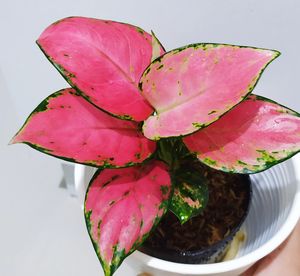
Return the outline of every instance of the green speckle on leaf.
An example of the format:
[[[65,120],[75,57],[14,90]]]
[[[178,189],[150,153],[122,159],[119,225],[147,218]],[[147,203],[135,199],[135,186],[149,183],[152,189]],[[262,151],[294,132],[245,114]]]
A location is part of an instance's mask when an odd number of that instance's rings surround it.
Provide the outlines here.
[[[159,136],[155,136],[151,139],[155,141],[158,141],[162,138]]]
[[[130,191],[125,191],[123,194],[124,197],[128,196],[130,193]]]
[[[133,120],[132,116],[125,114],[124,115],[120,115],[119,118],[123,120]]]
[[[197,122],[194,122],[192,123],[193,127],[194,127],[199,129],[204,127],[205,125],[206,124],[202,124]]]
[[[145,70],[144,75],[145,76],[150,72],[151,68],[149,67]]]
[[[277,159],[271,155],[265,150],[257,150],[257,153],[258,151],[261,155],[261,157],[257,158],[257,161],[261,162],[265,162],[266,164],[268,163],[272,163],[277,161]]]
[[[209,165],[213,166],[217,165],[217,162],[216,161],[211,159],[207,157],[202,161],[205,163]]]
[[[288,110],[282,109],[280,108],[276,110],[278,111],[276,112],[281,113],[285,113],[283,114],[289,113]]]
[[[105,160],[107,159],[103,160],[102,161],[101,167],[103,168],[110,168],[112,165],[110,160],[109,159]],[[96,165],[96,162],[95,163]]]
[[[103,183],[102,187],[105,187],[106,186],[118,178],[119,178],[119,175],[113,175],[109,180],[104,183]]]
[[[144,33],[144,30],[139,27],[136,26],[136,29],[140,34],[144,35],[145,31]]]
[[[217,112],[216,110],[212,110],[212,111],[207,114],[210,115]]]
[[[101,222],[103,221],[99,220],[97,224],[97,238],[100,239],[100,230]]]
[[[113,205],[115,202],[115,200],[113,200],[109,202],[109,206]]]
[[[138,159],[142,158],[141,157],[141,153],[135,153],[135,155],[134,156]]]
[[[248,164],[240,160],[237,160],[237,162],[239,165],[243,165],[247,166]]]
[[[162,69],[164,66],[162,63],[157,69],[158,70]]]
[[[91,217],[92,211],[87,211],[89,212],[85,212],[86,224],[89,232],[91,229]]]
[[[132,162],[127,162],[125,165],[125,167],[128,167],[136,165],[135,164],[135,163],[131,161]]]

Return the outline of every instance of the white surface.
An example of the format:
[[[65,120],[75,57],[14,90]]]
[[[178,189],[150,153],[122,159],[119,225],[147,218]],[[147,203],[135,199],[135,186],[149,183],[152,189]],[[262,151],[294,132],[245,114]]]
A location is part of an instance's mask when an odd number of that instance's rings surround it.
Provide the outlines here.
[[[34,42],[43,29],[52,22],[65,16],[80,15],[111,19],[132,23],[140,26],[147,30],[153,29],[166,48],[170,49],[194,42],[220,42],[279,49],[283,54],[266,71],[255,89],[257,93],[271,98],[300,111],[299,74],[300,56],[298,52],[300,41],[299,31],[300,21],[300,2],[296,0],[275,1],[271,0],[243,0],[212,0],[208,1],[196,0],[183,1],[167,0],[138,1],[70,0],[53,0],[49,1],[37,0],[12,0],[8,1],[0,0],[0,170],[0,205],[1,214],[0,241],[0,275],[17,276],[28,276],[53,275],[58,276],[101,275],[99,265],[87,236],[80,207],[75,199],[68,197],[66,192],[58,187],[61,176],[60,162],[21,145],[7,147],[7,142],[21,125],[25,118],[40,101],[51,93],[67,85],[38,49]],[[128,271],[122,275],[133,275]]]

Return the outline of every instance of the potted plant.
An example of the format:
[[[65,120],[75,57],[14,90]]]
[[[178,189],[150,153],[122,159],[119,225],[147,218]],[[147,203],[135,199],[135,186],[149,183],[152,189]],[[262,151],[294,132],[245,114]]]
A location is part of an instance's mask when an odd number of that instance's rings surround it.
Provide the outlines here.
[[[193,163],[202,164],[228,174],[251,174],[263,171],[291,157],[300,150],[300,115],[294,111],[261,96],[250,94],[267,65],[281,54],[277,51],[251,47],[209,43],[192,44],[166,52],[156,37],[135,26],[112,21],[80,17],[69,17],[50,25],[41,35],[37,41],[38,46],[71,86],[54,93],[44,100],[31,114],[13,139],[11,143],[25,143],[42,152],[65,160],[99,168],[90,183],[86,196],[85,207],[85,216],[89,234],[106,276],[112,275],[126,257],[141,245],[169,209],[184,223],[202,211],[208,200],[204,171],[194,170]]]

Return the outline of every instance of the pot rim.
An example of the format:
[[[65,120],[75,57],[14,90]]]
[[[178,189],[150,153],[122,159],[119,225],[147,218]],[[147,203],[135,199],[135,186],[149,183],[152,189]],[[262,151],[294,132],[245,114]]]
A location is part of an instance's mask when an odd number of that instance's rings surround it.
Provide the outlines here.
[[[135,258],[153,268],[168,272],[196,275],[201,274],[212,274],[231,271],[245,267],[245,268],[250,266],[273,251],[275,249],[287,238],[295,227],[300,217],[299,209],[300,211],[300,156],[292,158],[292,164],[295,171],[296,179],[294,183],[290,183],[296,186],[296,192],[290,211],[284,224],[279,229],[277,233],[273,237],[258,248],[250,253],[232,260],[227,261],[225,262],[209,264],[189,264],[177,263],[160,259],[150,256],[138,251],[134,252]]]

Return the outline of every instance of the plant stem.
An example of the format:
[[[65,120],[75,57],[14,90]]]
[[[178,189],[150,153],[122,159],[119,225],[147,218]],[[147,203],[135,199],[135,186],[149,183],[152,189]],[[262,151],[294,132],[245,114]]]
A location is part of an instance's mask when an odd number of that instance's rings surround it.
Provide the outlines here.
[[[192,154],[186,149],[186,148],[182,141],[182,140],[183,139],[175,137],[177,138],[167,138],[159,140],[158,145],[158,156],[160,159],[168,164],[172,172],[176,171],[180,166],[181,160]]]

